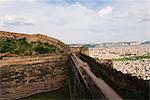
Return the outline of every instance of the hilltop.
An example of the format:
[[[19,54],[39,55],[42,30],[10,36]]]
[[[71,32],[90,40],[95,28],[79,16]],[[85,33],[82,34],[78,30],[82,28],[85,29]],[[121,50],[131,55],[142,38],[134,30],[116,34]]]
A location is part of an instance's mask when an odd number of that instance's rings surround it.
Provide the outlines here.
[[[67,46],[59,40],[39,34],[33,34],[33,35],[18,33],[10,32],[0,31],[0,54],[1,52],[0,56],[4,56],[9,54],[14,55],[14,54],[19,55],[25,55],[23,56],[30,55],[45,54],[48,53],[60,53],[67,52],[67,50],[69,50]]]
[[[138,42],[114,42],[110,43],[112,42],[100,43],[99,44],[95,43],[83,44],[69,44],[70,47],[81,47],[94,48],[100,48],[111,47],[124,46],[134,46],[146,44],[150,44],[150,41],[146,41],[142,43]]]

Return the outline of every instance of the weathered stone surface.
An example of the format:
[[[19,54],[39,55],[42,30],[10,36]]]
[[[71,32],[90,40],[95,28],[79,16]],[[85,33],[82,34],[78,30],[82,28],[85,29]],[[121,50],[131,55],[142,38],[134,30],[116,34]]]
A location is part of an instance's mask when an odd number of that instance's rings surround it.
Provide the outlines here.
[[[67,63],[68,55],[70,54],[70,50],[69,47],[60,41],[56,39],[48,37],[43,35],[35,34],[34,35],[20,34],[9,32],[0,31],[0,37],[17,38],[26,38],[28,42],[33,42],[40,41],[44,43],[48,43],[53,45],[59,48],[62,52],[58,53],[48,54],[37,55],[27,56],[23,56],[3,57],[3,59],[0,59],[0,100],[18,99],[19,98],[30,96],[30,95],[42,92],[50,91],[58,89],[63,86],[65,81],[68,77],[66,72],[67,70]]]
[[[120,96],[121,96],[126,99],[142,99],[147,100],[149,97],[149,81],[145,81],[142,79],[138,79],[137,77],[129,75],[130,74],[124,74],[120,71],[118,71],[115,69],[113,69],[113,64],[111,60],[106,59],[100,62],[97,62],[95,59],[88,56],[82,54],[81,56],[80,54],[80,58],[84,61],[88,63],[93,73],[98,77],[100,77],[104,79],[104,81],[106,81],[114,90],[120,94]]]
[[[62,55],[57,55],[54,59],[54,54],[53,57],[50,57],[49,55],[49,59],[45,59],[44,58],[44,57],[39,58],[35,63],[35,59],[30,59],[30,61],[25,61],[23,62],[10,64],[8,63],[0,67],[0,89],[1,89],[0,93],[0,97],[3,98],[9,98],[13,99],[23,97],[29,96],[29,95],[44,91],[49,91],[54,90],[61,87],[63,84],[67,76],[66,75],[67,65],[66,63],[67,57]],[[44,60],[43,59],[46,61],[40,62],[40,60]],[[2,61],[2,60],[0,61],[1,63]]]
[[[84,47],[72,47],[70,48],[72,53],[78,54],[82,53],[81,54],[89,55],[89,49]]]

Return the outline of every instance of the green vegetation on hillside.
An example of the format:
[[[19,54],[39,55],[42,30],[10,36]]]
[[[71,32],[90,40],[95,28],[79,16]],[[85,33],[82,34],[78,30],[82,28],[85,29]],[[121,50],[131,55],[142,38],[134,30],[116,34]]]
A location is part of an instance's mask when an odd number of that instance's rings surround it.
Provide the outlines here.
[[[43,43],[39,41],[38,42],[34,42],[28,43],[26,39],[27,38],[14,39],[16,38],[0,38],[0,53],[8,53],[21,55],[25,55],[38,54],[54,53],[58,52],[60,50],[54,46],[47,43]]]
[[[139,60],[146,59],[150,59],[150,55],[142,55],[140,56],[132,56],[120,58],[112,58],[113,61],[122,61],[135,60]]]

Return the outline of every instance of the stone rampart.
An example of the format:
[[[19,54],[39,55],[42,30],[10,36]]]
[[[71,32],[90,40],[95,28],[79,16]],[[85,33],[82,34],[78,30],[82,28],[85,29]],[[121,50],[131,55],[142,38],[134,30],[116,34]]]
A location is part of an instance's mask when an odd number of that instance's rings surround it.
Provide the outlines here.
[[[97,62],[95,59],[85,55],[80,55],[80,58],[84,61],[88,63],[91,68],[92,72],[98,77],[100,77],[104,79],[107,83],[108,84],[124,98],[127,99],[142,99],[147,100],[149,97],[149,81],[145,81],[142,79],[138,79],[137,77],[126,74],[121,73],[123,72],[118,71],[115,69],[113,69],[113,65],[111,60],[105,60],[101,62]]]
[[[82,53],[81,54],[89,55],[89,49],[84,47],[70,47],[72,53],[78,54]]]
[[[26,97],[33,94],[41,92],[43,92],[55,90],[63,86],[64,83],[67,78],[66,72],[67,70],[67,56],[62,54],[56,54],[58,55],[53,55],[30,57],[16,57],[15,59],[9,58],[0,60],[0,99],[17,99],[22,97]]]

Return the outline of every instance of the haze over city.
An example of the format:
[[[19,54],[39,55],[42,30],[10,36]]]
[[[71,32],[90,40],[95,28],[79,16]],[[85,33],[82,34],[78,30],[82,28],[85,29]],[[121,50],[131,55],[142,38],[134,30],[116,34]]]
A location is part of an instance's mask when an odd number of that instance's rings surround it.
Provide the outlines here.
[[[0,0],[0,30],[15,32],[28,33],[39,33],[56,38],[66,43],[95,43],[110,42],[133,41],[141,42],[149,40],[150,34],[150,1],[148,0],[20,0],[22,1],[16,0]]]

